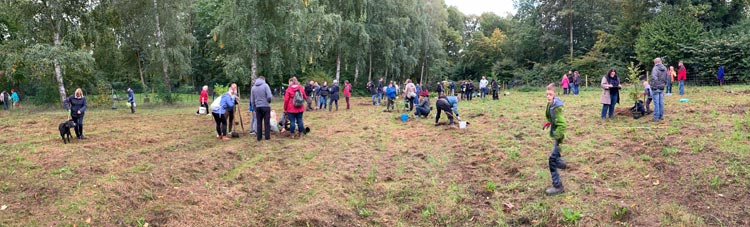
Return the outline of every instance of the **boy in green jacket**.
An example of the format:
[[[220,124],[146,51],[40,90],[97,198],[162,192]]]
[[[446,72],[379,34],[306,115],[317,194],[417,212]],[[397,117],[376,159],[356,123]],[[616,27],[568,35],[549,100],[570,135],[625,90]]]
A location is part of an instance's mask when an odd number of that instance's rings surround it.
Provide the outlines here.
[[[543,131],[550,127],[550,135],[555,141],[553,149],[549,157],[548,162],[552,180],[552,186],[545,191],[547,195],[556,195],[564,192],[564,188],[557,169],[566,169],[567,167],[563,158],[561,158],[560,151],[560,144],[562,143],[565,136],[566,124],[562,107],[564,102],[555,96],[555,87],[554,83],[548,85],[546,89],[546,95],[548,103],[545,111],[545,115],[547,120],[543,127]]]

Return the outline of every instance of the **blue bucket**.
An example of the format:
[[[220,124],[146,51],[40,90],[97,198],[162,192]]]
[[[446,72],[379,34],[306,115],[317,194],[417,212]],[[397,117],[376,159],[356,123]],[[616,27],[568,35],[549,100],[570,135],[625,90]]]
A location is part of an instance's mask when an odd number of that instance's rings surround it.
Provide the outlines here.
[[[409,117],[408,114],[402,114],[401,117],[401,121],[404,122],[408,121]]]

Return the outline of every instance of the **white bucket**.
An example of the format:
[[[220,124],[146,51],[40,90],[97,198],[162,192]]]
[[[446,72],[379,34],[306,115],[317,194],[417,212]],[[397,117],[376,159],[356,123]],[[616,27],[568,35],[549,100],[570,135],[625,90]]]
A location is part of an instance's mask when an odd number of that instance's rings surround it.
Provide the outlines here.
[[[205,107],[199,107],[199,114],[206,114],[206,110],[207,111]]]
[[[466,128],[467,124],[467,122],[465,121],[460,121],[459,124],[459,128],[464,129]]]

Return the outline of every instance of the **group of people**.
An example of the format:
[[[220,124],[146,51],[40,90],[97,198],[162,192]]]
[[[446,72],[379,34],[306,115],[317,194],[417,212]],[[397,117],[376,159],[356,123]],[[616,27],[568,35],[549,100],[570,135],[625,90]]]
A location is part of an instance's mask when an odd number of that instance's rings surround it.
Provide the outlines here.
[[[16,89],[11,89],[11,93],[9,94],[4,89],[0,94],[0,105],[4,106],[3,107],[3,110],[8,110],[14,108],[19,107],[19,105],[20,99],[18,93],[14,90]]]
[[[306,98],[307,106],[306,110],[324,110],[327,108],[329,112],[333,110],[333,106],[335,105],[335,110],[338,111],[338,101],[340,98],[340,91],[341,89],[337,80],[333,80],[333,84],[330,88],[326,80],[321,87],[318,82],[311,81],[304,86],[304,91],[309,97]],[[350,100],[352,87],[348,80],[346,80],[343,88],[343,92],[347,106],[346,109],[350,109]]]
[[[563,90],[563,95],[573,95],[577,96],[579,93],[579,88],[581,84],[581,79],[580,75],[578,71],[572,71],[572,70],[565,74],[563,75],[560,83]]]

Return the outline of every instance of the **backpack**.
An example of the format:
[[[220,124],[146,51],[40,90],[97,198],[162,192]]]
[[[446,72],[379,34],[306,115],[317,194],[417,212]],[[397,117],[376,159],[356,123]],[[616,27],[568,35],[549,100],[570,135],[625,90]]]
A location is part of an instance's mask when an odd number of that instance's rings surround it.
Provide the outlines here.
[[[320,96],[328,96],[330,91],[329,92],[329,88],[321,88],[320,92]]]
[[[215,99],[210,106],[210,109],[213,111],[218,111],[221,107],[221,102],[222,96],[220,96],[216,98]]]
[[[642,100],[637,100],[634,105],[634,106],[630,108],[631,113],[632,111],[633,117],[634,119],[638,119],[644,116],[646,111]]]
[[[305,102],[303,96],[299,90],[296,90],[293,99],[293,103],[294,107],[303,107]]]

